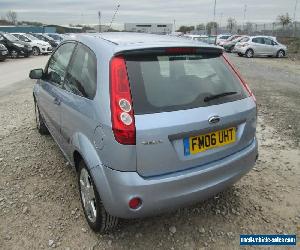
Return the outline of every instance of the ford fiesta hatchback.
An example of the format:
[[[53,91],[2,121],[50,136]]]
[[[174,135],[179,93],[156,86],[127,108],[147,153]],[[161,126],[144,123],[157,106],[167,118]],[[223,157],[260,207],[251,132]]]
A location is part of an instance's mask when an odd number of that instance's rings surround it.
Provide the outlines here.
[[[70,40],[63,41],[53,53],[44,69],[35,69],[30,72],[30,77],[38,80],[34,87],[33,93],[38,131],[42,134],[50,132],[67,159],[78,171],[78,182],[82,206],[87,220],[91,228],[96,231],[105,231],[115,226],[118,218],[135,218],[148,216],[191,204],[207,198],[223,190],[237,181],[253,167],[258,154],[256,135],[256,103],[253,94],[236,70],[222,54],[222,48],[180,38],[146,34],[124,33],[106,33],[73,36]]]

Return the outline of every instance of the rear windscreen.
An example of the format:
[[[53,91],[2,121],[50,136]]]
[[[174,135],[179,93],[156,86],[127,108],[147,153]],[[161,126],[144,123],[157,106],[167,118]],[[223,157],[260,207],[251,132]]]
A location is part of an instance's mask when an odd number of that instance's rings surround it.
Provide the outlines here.
[[[173,111],[214,105],[237,100],[242,99],[248,96],[238,79],[226,63],[223,57],[215,57],[211,58],[201,55],[145,55],[141,56],[127,56],[126,59],[127,70],[130,83],[135,114],[144,114]],[[230,92],[234,94],[227,95],[207,101],[206,98],[212,96]]]

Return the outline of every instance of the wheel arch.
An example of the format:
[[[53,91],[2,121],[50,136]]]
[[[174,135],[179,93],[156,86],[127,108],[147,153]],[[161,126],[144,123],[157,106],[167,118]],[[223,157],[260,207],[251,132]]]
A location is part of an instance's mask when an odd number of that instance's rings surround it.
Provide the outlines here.
[[[99,157],[95,148],[86,136],[80,133],[78,133],[73,137],[72,141],[74,148],[72,156],[73,163],[76,170],[78,174],[79,168],[79,163],[83,160],[92,177],[97,190],[105,208],[105,209],[109,210],[109,205],[113,203],[112,197],[113,197],[112,191],[107,179],[105,171],[105,167],[102,163]]]
[[[92,142],[84,134],[77,132],[79,133],[75,133],[71,139],[71,142],[73,146],[72,158],[72,162],[76,169],[77,171],[78,169],[78,165],[81,160],[83,160],[89,169],[91,169],[97,166],[102,166],[102,162]]]

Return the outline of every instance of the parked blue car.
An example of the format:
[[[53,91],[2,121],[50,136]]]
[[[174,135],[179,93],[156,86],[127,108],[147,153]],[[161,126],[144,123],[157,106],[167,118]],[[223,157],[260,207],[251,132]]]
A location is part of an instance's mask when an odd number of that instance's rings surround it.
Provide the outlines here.
[[[236,70],[223,55],[223,50],[218,47],[175,37],[145,34],[127,33],[105,33],[76,35],[60,44],[52,54],[45,69],[35,69],[30,72],[30,77],[37,80],[33,92],[36,115],[37,129],[42,135],[50,132],[67,159],[77,169],[79,189],[82,205],[87,221],[93,230],[103,232],[112,228],[117,224],[118,218],[135,218],[148,216],[191,204],[210,197],[232,185],[250,170],[254,165],[258,155],[257,141],[255,136],[257,115],[255,97]]]

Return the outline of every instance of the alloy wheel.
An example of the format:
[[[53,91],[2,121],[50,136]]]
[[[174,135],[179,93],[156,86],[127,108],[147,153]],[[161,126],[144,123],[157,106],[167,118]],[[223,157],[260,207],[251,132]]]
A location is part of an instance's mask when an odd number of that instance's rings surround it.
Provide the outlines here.
[[[38,56],[39,54],[39,49],[35,47],[34,47],[32,51],[32,53],[34,56]]]
[[[14,50],[12,51],[11,52],[11,57],[13,58],[17,58],[18,56],[18,52]]]
[[[94,223],[95,222],[97,217],[96,200],[95,194],[91,178],[88,172],[85,168],[82,168],[80,174],[80,193],[84,209],[87,216],[90,221]]]
[[[283,51],[279,51],[278,54],[279,59],[280,58],[284,57],[284,52]]]
[[[253,57],[253,51],[252,50],[248,50],[246,54],[247,57],[249,58]]]

